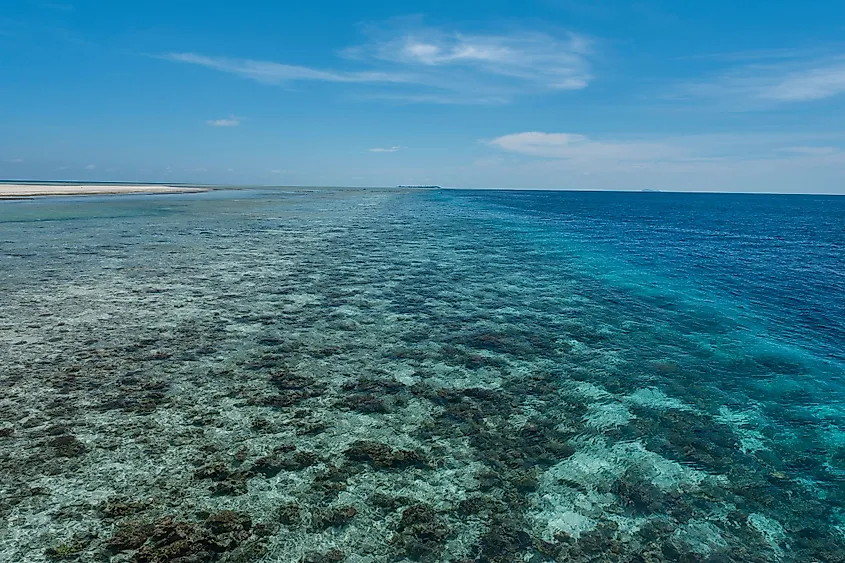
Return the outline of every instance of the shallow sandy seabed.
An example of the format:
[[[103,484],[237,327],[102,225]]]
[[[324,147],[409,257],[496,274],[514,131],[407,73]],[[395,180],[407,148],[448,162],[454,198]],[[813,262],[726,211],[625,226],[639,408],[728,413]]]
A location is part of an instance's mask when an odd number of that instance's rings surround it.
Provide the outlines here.
[[[184,198],[108,198],[87,211],[97,218],[68,221],[63,205],[46,206],[43,218],[60,215],[65,221],[0,223],[0,476],[0,561],[269,561],[510,561],[843,561],[841,491],[827,481],[828,469],[807,459],[793,435],[779,430],[736,388],[723,391],[708,386],[707,372],[736,362],[700,352],[700,341],[670,330],[672,320],[645,322],[602,297],[602,291],[526,243],[528,233],[487,214],[443,203],[444,196],[371,191],[220,196],[217,192]],[[726,355],[731,346],[717,334],[712,342]],[[830,451],[830,468],[843,461]],[[765,369],[749,362],[747,372]]]

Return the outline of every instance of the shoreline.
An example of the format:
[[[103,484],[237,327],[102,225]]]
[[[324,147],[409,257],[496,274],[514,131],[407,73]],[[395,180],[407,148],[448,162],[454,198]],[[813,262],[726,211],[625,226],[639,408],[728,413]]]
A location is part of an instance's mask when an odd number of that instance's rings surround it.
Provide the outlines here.
[[[135,185],[79,184],[0,184],[0,199],[15,199],[46,196],[104,195],[135,194],[142,194],[146,193],[157,194],[195,193],[210,191],[210,188],[200,187],[186,187],[163,185],[151,185],[139,184]]]

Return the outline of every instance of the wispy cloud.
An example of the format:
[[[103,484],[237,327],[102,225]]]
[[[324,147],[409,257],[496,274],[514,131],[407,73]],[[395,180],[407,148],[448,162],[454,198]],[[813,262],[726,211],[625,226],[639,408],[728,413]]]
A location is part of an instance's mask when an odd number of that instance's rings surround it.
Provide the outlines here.
[[[97,166],[93,164],[89,164],[84,167],[85,170],[94,170],[98,167]]]
[[[208,120],[207,124],[214,127],[235,127],[240,125],[240,119],[233,117],[226,119]]]
[[[580,134],[535,132],[523,132],[503,136],[490,140],[490,144],[504,150],[525,155],[550,158],[591,160],[636,161],[649,161],[680,158],[689,154],[682,148],[659,142],[631,141],[597,141]]]
[[[162,56],[165,60],[196,65],[236,75],[267,84],[288,84],[300,82],[328,82],[368,88],[363,94],[373,97],[419,103],[506,103],[518,95],[582,89],[587,87],[593,78],[590,61],[593,51],[592,41],[583,36],[567,32],[555,37],[546,33],[527,31],[503,34],[468,34],[457,31],[418,26],[394,25],[387,30],[371,31],[368,42],[342,50],[334,68],[319,68],[272,61],[210,56],[194,53],[170,53]]]
[[[584,135],[572,133],[522,132],[502,136],[486,141],[489,145],[508,152],[542,159],[566,161],[576,165],[623,168],[631,168],[670,163],[681,164],[734,161],[776,161],[785,159],[843,157],[845,153],[841,147],[845,139],[840,137],[812,136],[804,138],[793,135],[766,135],[744,134],[722,135],[693,135],[645,139],[593,139]],[[831,146],[830,141],[838,142],[840,146]],[[794,144],[803,141],[808,144]]]
[[[829,63],[814,67],[790,72],[784,76],[777,76],[773,79],[765,79],[760,92],[762,97],[785,102],[818,100],[835,96],[845,93],[845,56]]]
[[[369,152],[380,153],[389,153],[396,152],[403,148],[404,147],[396,146],[391,146],[393,147],[385,148],[372,148],[368,149]]]
[[[709,80],[689,82],[681,85],[672,96],[683,99],[711,99],[733,105],[739,109],[764,109],[781,105],[824,100],[845,94],[845,55],[821,57],[809,57],[796,53],[791,56],[787,51],[780,57],[772,56],[773,61],[766,63],[758,61],[752,63],[733,66]]]

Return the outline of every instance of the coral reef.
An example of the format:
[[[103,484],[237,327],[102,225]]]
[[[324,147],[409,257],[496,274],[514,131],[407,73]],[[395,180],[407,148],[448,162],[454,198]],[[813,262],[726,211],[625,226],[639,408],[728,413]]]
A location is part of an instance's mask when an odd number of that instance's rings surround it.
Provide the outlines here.
[[[602,278],[591,254],[569,251],[542,217],[478,201],[470,194],[343,190],[272,192],[247,190],[165,198],[94,200],[77,208],[66,202],[38,202],[38,219],[0,223],[0,386],[0,561],[150,562],[476,562],[845,561],[845,413],[830,383],[842,375],[827,364],[751,339],[734,319],[700,309],[702,303],[649,285],[640,287]]]

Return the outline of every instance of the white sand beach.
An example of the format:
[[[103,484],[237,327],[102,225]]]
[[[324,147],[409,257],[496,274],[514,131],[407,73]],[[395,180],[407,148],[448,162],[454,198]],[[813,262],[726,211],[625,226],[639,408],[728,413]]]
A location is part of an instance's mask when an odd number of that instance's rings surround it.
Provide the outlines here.
[[[140,184],[136,185],[80,184],[0,184],[0,198],[14,198],[40,196],[94,195],[148,193],[191,193],[208,191],[208,188],[159,185],[146,185]]]

